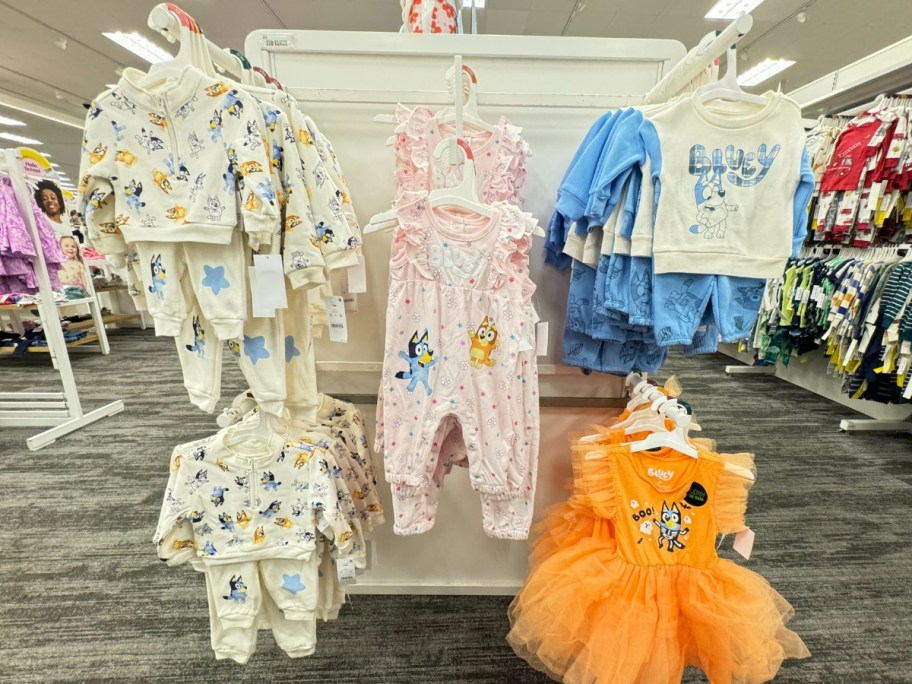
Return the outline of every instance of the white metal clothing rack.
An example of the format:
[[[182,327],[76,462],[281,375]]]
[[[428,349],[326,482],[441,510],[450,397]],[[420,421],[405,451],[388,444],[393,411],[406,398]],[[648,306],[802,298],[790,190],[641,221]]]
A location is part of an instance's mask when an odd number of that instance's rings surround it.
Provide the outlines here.
[[[374,124],[375,117],[392,113],[398,103],[441,109],[455,104],[443,75],[460,59],[477,75],[478,108],[483,119],[493,124],[501,114],[521,128],[533,154],[526,162],[525,208],[546,226],[562,176],[590,125],[607,110],[644,103],[644,97],[687,53],[677,41],[472,35],[434,35],[265,30],[252,32],[245,43],[245,55],[281,81],[332,142],[345,173],[362,226],[370,217],[388,209],[395,192],[394,155],[385,143],[393,128]],[[513,593],[521,583],[529,561],[527,544],[489,539],[481,530],[480,506],[461,468],[444,483],[435,529],[417,538],[396,537],[388,527],[377,530],[383,558],[355,591],[383,593]],[[547,356],[538,358],[542,402],[540,463],[535,507],[538,512],[566,498],[564,484],[570,476],[565,434],[606,419],[606,409],[587,408],[587,397],[623,397],[623,378],[594,374],[582,382],[580,372],[560,364],[560,332],[564,327],[568,278],[543,264],[543,247],[536,237],[530,258],[539,315],[550,324],[551,338]],[[349,317],[349,345],[316,340],[320,390],[337,396],[376,393],[384,341],[377,331],[384,329],[390,236],[377,233],[365,238],[368,292],[358,295],[358,313]],[[723,53],[728,43],[715,55],[708,48],[699,58],[698,72]],[[552,397],[573,397],[577,402],[560,407],[544,405]],[[374,425],[374,405],[361,405],[366,425]],[[684,77],[669,90],[682,90],[693,77]],[[381,488],[385,507],[391,511],[389,488]],[[461,68],[454,68],[458,85]]]
[[[23,175],[18,154],[14,149],[0,150],[0,171],[4,171],[9,175],[21,215],[24,219],[36,252],[36,273],[38,280],[40,300],[37,305],[48,346],[63,385],[63,392],[0,392],[0,427],[50,427],[48,429],[27,439],[26,443],[31,450],[37,450],[52,443],[61,437],[103,418],[123,411],[124,405],[121,399],[87,413],[83,411],[68,354],[38,232],[28,199],[30,194]]]

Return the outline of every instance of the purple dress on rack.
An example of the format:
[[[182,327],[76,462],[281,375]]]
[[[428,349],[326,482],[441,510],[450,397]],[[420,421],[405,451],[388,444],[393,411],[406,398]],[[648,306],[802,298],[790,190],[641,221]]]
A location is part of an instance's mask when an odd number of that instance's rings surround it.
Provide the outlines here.
[[[38,281],[36,273],[36,252],[25,221],[19,210],[19,206],[10,179],[0,176],[0,294],[17,293],[35,293],[38,289]],[[59,245],[58,238],[44,213],[39,208],[33,197],[28,198],[38,231],[40,244],[48,270],[51,285],[55,289],[60,289],[58,271],[61,264],[65,261],[65,257]]]

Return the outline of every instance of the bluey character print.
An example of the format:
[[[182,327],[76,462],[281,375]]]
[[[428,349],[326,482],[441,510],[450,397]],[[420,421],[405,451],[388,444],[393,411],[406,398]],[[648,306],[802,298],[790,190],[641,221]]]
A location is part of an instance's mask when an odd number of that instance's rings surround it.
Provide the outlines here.
[[[753,287],[738,287],[739,296],[734,299],[742,308],[750,310],[758,310],[762,298],[764,286],[755,286]]]
[[[206,93],[208,97],[216,97],[220,95],[228,92],[231,88],[224,82],[220,81],[206,88]]]
[[[299,270],[306,269],[309,265],[310,261],[307,258],[304,252],[298,251],[293,251],[291,254],[291,259],[290,263],[292,268],[295,270]]]
[[[217,554],[217,551],[214,545],[211,541],[207,540],[204,545],[201,551],[201,556],[213,556]]]
[[[325,183],[327,179],[327,175],[325,171],[321,165],[315,170],[314,175],[314,179],[317,187],[321,187]]]
[[[149,292],[155,295],[160,300],[164,300],[164,288],[167,283],[167,272],[161,261],[161,254],[152,257],[150,264],[152,279],[152,284],[148,286]]]
[[[230,468],[224,461],[220,459],[216,459],[215,463],[221,470],[225,472],[229,472]]]
[[[238,166],[238,168],[242,176],[246,177],[254,173],[259,173],[263,172],[263,166],[257,161],[253,160],[248,160]]]
[[[90,105],[88,113],[88,118],[93,120],[96,119],[103,110],[97,103],[93,100]]]
[[[195,461],[200,461],[205,459],[208,450],[206,446],[199,446],[194,449],[191,453]]]
[[[127,150],[119,150],[115,155],[115,162],[124,164],[128,168],[133,166],[137,160],[136,156]]]
[[[271,518],[278,513],[281,507],[281,502],[277,500],[273,500],[263,511],[260,511],[260,515],[266,518]]]
[[[210,117],[209,122],[210,136],[213,143],[218,141],[221,137],[222,133],[222,110],[216,109],[213,113],[212,117]]]
[[[689,278],[683,281],[679,290],[674,290],[666,299],[664,305],[665,309],[674,313],[681,322],[690,325],[697,321],[700,299],[689,291],[694,282],[694,278]]]
[[[302,221],[300,217],[296,215],[287,215],[285,221],[284,226],[285,232],[291,232],[295,228],[301,225]]]
[[[220,220],[223,213],[226,207],[221,201],[218,196],[209,195],[205,207],[205,209],[208,220],[215,222]]]
[[[141,132],[134,137],[140,146],[147,154],[151,154],[152,152],[164,149],[164,143],[162,139],[152,134],[152,132],[148,131],[144,128],[141,128]]]
[[[246,476],[235,476],[235,484],[240,488],[245,490],[248,486],[249,478]]]
[[[270,132],[274,132],[277,126],[279,113],[279,110],[275,109],[267,109],[264,114],[264,120],[265,124]]]
[[[433,393],[429,383],[429,371],[438,361],[432,357],[434,353],[429,347],[428,332],[426,328],[420,339],[416,330],[408,344],[408,352],[400,351],[398,356],[409,364],[409,370],[396,372],[396,378],[411,380],[406,388],[407,393],[412,393],[416,388],[419,382],[423,383],[427,397]]]
[[[279,172],[282,172],[284,168],[284,150],[277,142],[273,141],[271,146],[272,150],[271,157],[271,167]]]
[[[218,515],[219,522],[222,529],[230,532],[234,532],[234,521],[231,515],[227,513],[223,512]]]
[[[221,486],[217,486],[213,488],[213,490],[210,499],[214,506],[218,507],[224,504],[224,497],[226,492],[229,491],[229,488]]]
[[[106,204],[106,194],[101,190],[96,189],[91,192],[87,200],[87,205],[86,214],[90,215],[97,209]],[[129,196],[128,201],[129,203]]]
[[[192,494],[194,492],[208,482],[208,472],[204,467],[194,474],[187,477],[185,485]]]
[[[222,599],[237,603],[246,603],[248,589],[243,580],[241,575],[236,576],[232,576],[229,581],[229,591],[228,595],[224,595]]]
[[[235,520],[238,525],[242,528],[246,529],[249,524],[251,520],[250,515],[246,511],[242,510],[236,513]]]
[[[105,159],[107,153],[108,147],[103,145],[100,142],[88,155],[90,163],[94,165],[94,164],[98,164]]]
[[[294,144],[296,142],[293,129],[287,124],[283,126],[283,140],[288,143]]]
[[[116,109],[136,115],[136,105],[126,97],[115,91],[111,91],[111,105]]]
[[[205,354],[205,331],[200,321],[199,316],[193,316],[192,325],[194,336],[193,344],[184,345],[188,351],[196,353],[197,357],[203,358]]]
[[[195,111],[195,103],[197,102],[198,98],[195,94],[191,99],[180,107],[175,111],[176,116],[182,119],[186,119],[191,113]]]
[[[189,192],[189,198],[191,203],[195,203],[198,196],[204,184],[207,173],[201,173],[197,175],[197,176],[192,187]]]
[[[329,206],[334,215],[337,219],[341,219],[343,215],[342,210],[342,194],[340,190],[336,190],[335,195],[329,199]]]
[[[263,137],[258,124],[255,120],[253,120],[246,123],[245,146],[246,146],[252,149],[257,149],[263,144]]]
[[[583,298],[579,298],[571,293],[568,299],[567,315],[569,327],[575,331],[585,330],[587,326],[586,320],[583,314],[582,307],[590,305],[590,300]]]
[[[173,221],[182,221],[186,224],[187,209],[180,205],[176,205],[165,210],[165,214],[166,218]]]
[[[676,548],[681,549],[687,548],[678,538],[689,533],[689,528],[681,528],[681,514],[676,502],[669,508],[663,500],[661,520],[652,519],[659,530],[658,547],[663,549],[663,542],[667,542],[666,549],[669,553],[673,553]]]
[[[262,473],[260,481],[265,491],[277,491],[278,487],[283,483],[276,481],[274,474],[268,471]]]
[[[636,312],[639,316],[646,317],[650,315],[652,306],[652,284],[650,275],[648,269],[644,268],[640,273],[634,272],[631,279],[633,301]]]
[[[204,144],[202,140],[195,131],[191,131],[188,136],[188,147],[190,151],[190,156],[195,159],[199,157],[200,153],[204,150]]]
[[[232,116],[239,119],[243,112],[243,103],[239,97],[239,94],[237,90],[230,90],[226,95],[223,108],[225,110]]]
[[[197,524],[201,522],[204,517],[204,513],[200,511],[192,511],[188,516],[188,518],[192,524]]]
[[[162,128],[167,128],[167,122],[166,117],[155,112],[149,112],[148,116],[151,123]]]
[[[122,142],[124,139],[123,131],[126,129],[126,126],[120,126],[117,122],[112,120],[111,123],[110,121],[115,138],[115,142]]]
[[[270,205],[275,206],[276,198],[276,194],[274,188],[269,180],[259,182],[256,186],[261,198],[269,202]]]
[[[155,184],[160,190],[166,194],[169,194],[173,189],[169,175],[157,169],[153,170],[153,180]]]
[[[698,209],[695,224],[690,227],[690,233],[702,234],[705,239],[724,238],[729,214],[739,210],[739,206],[725,202],[725,190],[710,184],[704,190],[704,198]]]
[[[333,242],[334,234],[331,228],[325,225],[321,220],[320,222],[316,224],[315,229],[317,240],[321,243],[325,245]]]
[[[239,360],[241,349],[239,342],[236,340],[227,340],[226,345],[236,360]]]
[[[469,353],[470,358],[469,363],[471,367],[478,369],[488,366],[495,366],[496,360],[490,357],[499,345],[498,338],[498,331],[494,322],[487,315],[476,330],[468,332],[471,342]]]
[[[265,540],[265,531],[262,525],[256,528],[254,532],[253,539],[253,543],[256,545],[262,544]]]
[[[172,177],[177,181],[185,182],[189,180],[189,170],[183,162],[179,161],[175,167],[174,158],[170,155],[166,158],[165,162]]]

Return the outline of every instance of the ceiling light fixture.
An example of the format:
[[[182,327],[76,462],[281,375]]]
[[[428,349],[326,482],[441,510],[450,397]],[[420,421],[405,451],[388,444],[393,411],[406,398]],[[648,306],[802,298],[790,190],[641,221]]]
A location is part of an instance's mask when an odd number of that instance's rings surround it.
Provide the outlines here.
[[[0,138],[23,144],[38,145],[43,145],[41,141],[32,138],[2,131],[4,132],[0,132]]]
[[[705,16],[708,19],[717,19],[732,20],[750,12],[763,2],[763,0],[718,0],[714,6],[709,10]]]
[[[103,32],[102,35],[150,63],[155,64],[167,61],[172,60],[173,56],[169,53],[137,32],[128,33],[120,32]]]
[[[0,115],[0,125],[15,126],[24,126],[27,124],[17,119],[10,118]]]
[[[4,107],[18,111],[74,128],[81,130],[84,128],[84,122],[79,122],[75,119],[71,120],[67,120],[47,113],[52,110],[38,109],[33,109],[17,103],[26,101],[17,99],[16,102],[4,101],[6,97],[4,94],[0,94],[0,107]]]
[[[756,85],[768,79],[795,64],[795,60],[777,59],[772,59],[768,58],[741,74],[737,80],[738,85],[746,87]]]
[[[484,9],[485,7],[486,0],[464,0],[463,7],[466,8]]]

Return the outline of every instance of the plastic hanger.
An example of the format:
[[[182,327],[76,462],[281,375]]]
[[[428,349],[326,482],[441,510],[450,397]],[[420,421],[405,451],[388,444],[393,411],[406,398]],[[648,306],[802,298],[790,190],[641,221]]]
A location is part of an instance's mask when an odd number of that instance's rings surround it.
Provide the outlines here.
[[[761,105],[766,105],[770,102],[768,97],[746,93],[737,83],[737,55],[736,50],[734,45],[727,50],[726,65],[726,71],[723,77],[717,81],[701,87],[694,92],[693,97],[696,101],[703,103],[715,99],[719,99]]]
[[[148,17],[148,26],[163,35],[171,43],[180,42],[180,49],[174,59],[151,66],[145,77],[138,81],[138,85],[143,88],[150,89],[162,84],[169,79],[177,78],[188,68],[192,66],[200,69],[209,76],[215,78],[216,74],[201,29],[193,18],[173,3],[161,3],[153,8]]]
[[[632,453],[658,448],[671,448],[679,453],[698,459],[698,450],[688,441],[686,429],[690,421],[690,417],[686,410],[675,402],[669,402],[659,408],[662,423],[661,427],[642,440],[628,444]],[[676,427],[672,430],[667,430],[665,423],[665,418],[669,418],[674,421]]]
[[[484,121],[478,113],[477,92],[477,78],[473,70],[463,63],[459,91],[456,90],[455,65],[448,70],[446,76],[447,82],[454,100],[459,96],[463,97],[462,116],[463,123],[469,123],[472,127],[489,132],[497,131],[497,126]],[[456,121],[457,113],[457,107],[446,107],[437,113],[435,117],[438,123],[447,123]]]
[[[490,218],[494,213],[492,209],[482,203],[477,194],[474,157],[467,143],[462,139],[457,139],[456,147],[464,152],[463,177],[459,184],[450,188],[438,188],[429,193],[428,198],[429,204],[433,208],[446,206],[460,208]],[[449,148],[450,142],[445,140],[440,142],[435,150],[433,155],[436,159],[440,158],[445,147]]]

